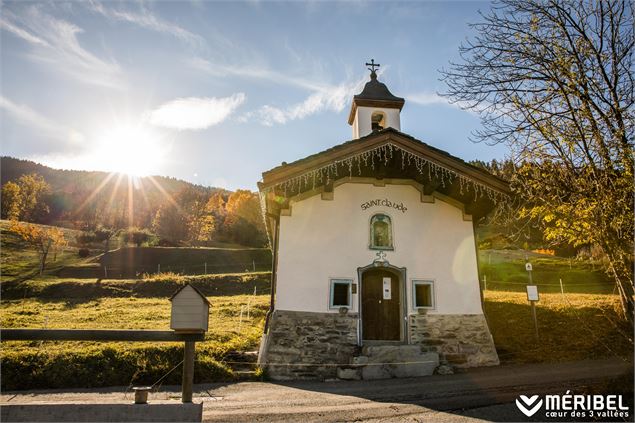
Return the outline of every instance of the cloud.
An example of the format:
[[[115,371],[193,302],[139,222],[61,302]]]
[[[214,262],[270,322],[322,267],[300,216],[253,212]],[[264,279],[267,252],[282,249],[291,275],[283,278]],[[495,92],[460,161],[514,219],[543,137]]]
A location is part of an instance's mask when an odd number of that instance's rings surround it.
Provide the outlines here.
[[[246,97],[244,93],[238,93],[229,97],[217,98],[198,98],[194,97],[184,98],[179,98],[163,104],[146,115],[146,119],[153,125],[168,128],[180,130],[201,130],[218,124],[227,118],[245,101]]]
[[[272,126],[275,124],[284,124],[290,121],[306,118],[311,115],[325,111],[341,112],[349,103],[353,95],[360,91],[367,79],[366,75],[364,78],[354,82],[345,83],[335,86],[328,86],[317,89],[301,102],[282,108],[277,107],[270,105],[265,105],[254,111],[248,113],[239,119],[244,122],[253,118],[266,126]]]
[[[171,35],[194,46],[202,46],[206,43],[202,37],[191,32],[175,24],[166,21],[157,16],[142,6],[138,13],[133,11],[105,7],[102,2],[95,1],[91,1],[86,4],[90,10],[103,16],[113,20],[127,22],[154,31]]]
[[[212,76],[219,77],[236,76],[246,78],[264,80],[283,85],[287,85],[312,90],[319,90],[325,88],[326,84],[320,84],[305,78],[292,76],[272,70],[263,65],[246,64],[238,65],[218,63],[213,63],[204,59],[198,58],[188,60],[188,64],[194,68],[205,72]]]
[[[0,28],[4,29],[10,32],[16,36],[32,44],[44,46],[50,46],[47,42],[23,29],[16,26],[10,22],[5,19],[0,19]]]
[[[63,126],[40,114],[26,105],[15,103],[3,96],[0,96],[0,109],[12,118],[19,123],[32,129],[38,132],[42,135],[70,145],[76,145],[84,140],[84,136],[80,132],[68,127]]]
[[[447,105],[451,105],[447,99],[441,96],[436,93],[424,92],[420,92],[418,93],[414,93],[407,96],[407,100],[416,104],[423,105],[431,105],[438,104]]]
[[[478,109],[467,108],[468,104],[465,102],[452,102],[448,99],[436,93],[424,92],[420,92],[411,94],[405,97],[407,102],[409,101],[419,105],[427,106],[432,105],[439,105],[452,107],[459,110],[478,116]]]
[[[76,36],[84,30],[67,21],[59,19],[42,12],[39,6],[30,6],[16,15],[3,8],[3,15],[0,19],[0,27],[28,42],[31,48],[27,55],[31,60],[42,63],[81,82],[108,87],[123,88],[121,69],[116,62],[102,60],[83,48]]]
[[[284,107],[266,104],[255,110],[246,113],[239,117],[237,121],[244,122],[255,120],[266,126],[271,126],[305,118],[311,115],[325,111],[331,111],[340,112],[348,105],[352,96],[361,90],[364,84],[369,79],[366,75],[358,80],[335,85],[320,82],[304,77],[299,77],[279,72],[262,65],[247,64],[243,66],[215,63],[199,58],[194,58],[189,61],[190,66],[203,71],[215,77],[235,76],[239,77],[264,80],[271,83],[295,87],[309,92],[308,96],[301,102]]]
[[[284,108],[280,108],[269,105],[265,105],[255,111],[248,114],[247,118],[254,118],[264,125],[269,126],[276,124],[284,124],[290,121],[304,118],[317,113],[327,110],[338,112],[344,109],[355,90],[351,85],[342,84],[338,86],[326,88],[318,91],[311,94],[303,101]]]

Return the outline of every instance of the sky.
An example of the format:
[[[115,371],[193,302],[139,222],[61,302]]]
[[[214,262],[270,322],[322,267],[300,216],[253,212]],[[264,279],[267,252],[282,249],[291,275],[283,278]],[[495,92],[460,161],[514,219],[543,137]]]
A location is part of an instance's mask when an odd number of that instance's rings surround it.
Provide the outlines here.
[[[370,76],[365,64],[370,58],[381,64],[378,77],[394,94],[407,100],[401,114],[401,131],[466,160],[504,158],[505,147],[471,143],[469,134],[480,127],[479,119],[473,112],[460,109],[439,95],[445,88],[438,71],[459,58],[458,46],[473,34],[468,24],[480,21],[478,11],[488,12],[489,4],[476,2],[379,2],[347,1],[274,2],[266,1],[225,2],[199,1],[183,2],[96,2],[0,2],[0,140],[3,155],[33,160],[56,168],[98,170],[169,176],[208,186],[255,190],[262,173],[284,162],[291,162],[352,139],[352,129],[347,122],[353,95],[359,93]]]

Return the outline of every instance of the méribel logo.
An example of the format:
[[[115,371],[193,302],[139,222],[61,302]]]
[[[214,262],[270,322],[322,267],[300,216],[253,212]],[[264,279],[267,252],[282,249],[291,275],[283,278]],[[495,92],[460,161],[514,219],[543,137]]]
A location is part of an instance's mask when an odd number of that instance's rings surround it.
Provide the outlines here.
[[[517,406],[520,411],[528,417],[533,416],[541,407],[543,403],[542,399],[539,400],[539,395],[535,395],[530,397],[524,395],[520,395],[520,397],[515,401]]]

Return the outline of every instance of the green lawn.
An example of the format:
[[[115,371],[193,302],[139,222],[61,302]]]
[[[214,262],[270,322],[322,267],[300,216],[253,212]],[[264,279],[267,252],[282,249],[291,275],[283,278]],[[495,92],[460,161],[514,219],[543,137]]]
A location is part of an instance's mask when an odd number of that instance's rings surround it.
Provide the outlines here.
[[[226,358],[229,352],[257,350],[262,331],[264,317],[269,305],[268,274],[256,274],[200,278],[166,277],[141,281],[103,281],[99,283],[48,278],[29,281],[26,298],[11,298],[21,290],[9,291],[0,304],[0,327],[45,328],[155,329],[169,330],[170,309],[169,294],[185,281],[191,282],[204,292],[212,305],[210,312],[210,325],[205,341],[197,344],[196,381],[210,381],[233,380],[232,363],[227,363]],[[2,386],[3,390],[66,387],[83,387],[137,384],[151,384],[179,363],[182,358],[182,345],[169,343],[81,342],[39,342],[3,342],[2,367]],[[178,368],[164,383],[179,383],[180,373]],[[253,287],[260,287],[259,295],[253,295]]]
[[[560,279],[562,281],[565,292],[586,293],[603,293],[610,294],[614,292],[614,283],[606,274],[599,264],[547,255],[539,254],[523,250],[481,250],[479,255],[480,273],[481,284],[486,276],[488,289],[523,292],[529,281],[529,276],[525,268],[526,256],[533,265],[532,276],[533,283],[538,285],[540,292],[560,292]]]

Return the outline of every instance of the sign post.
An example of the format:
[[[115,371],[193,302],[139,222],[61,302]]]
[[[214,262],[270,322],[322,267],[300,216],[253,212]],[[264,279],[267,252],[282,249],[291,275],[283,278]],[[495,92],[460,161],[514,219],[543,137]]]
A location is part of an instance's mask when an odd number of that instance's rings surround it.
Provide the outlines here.
[[[527,271],[529,275],[529,285],[526,286],[527,294],[527,298],[530,303],[534,325],[535,331],[536,340],[539,340],[539,334],[537,321],[536,308],[535,303],[539,301],[539,296],[538,289],[537,285],[533,285],[532,276],[532,263],[527,262],[525,266]]]

